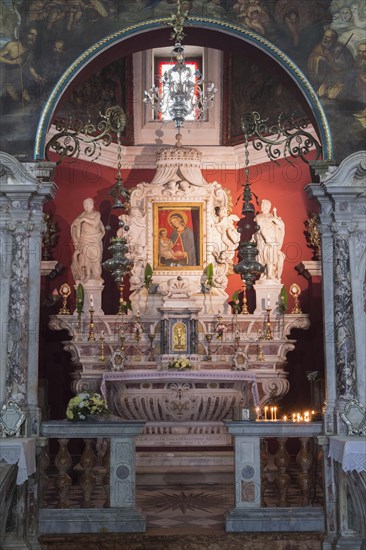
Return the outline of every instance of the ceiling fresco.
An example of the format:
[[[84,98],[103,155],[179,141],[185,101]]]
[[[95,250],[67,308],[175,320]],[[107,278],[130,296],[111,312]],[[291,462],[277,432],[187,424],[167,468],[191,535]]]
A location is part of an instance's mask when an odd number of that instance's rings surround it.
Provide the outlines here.
[[[30,160],[33,155],[33,145],[40,112],[56,82],[70,64],[83,52],[101,38],[134,24],[156,18],[168,16],[176,11],[176,0],[137,0],[133,1],[95,0],[50,0],[20,1],[2,0],[0,8],[0,107],[2,130],[0,149],[16,156],[21,160]],[[189,15],[210,18],[232,23],[263,36],[280,48],[295,62],[309,79],[320,99],[328,118],[334,139],[335,159],[339,161],[350,153],[363,147],[366,135],[366,3],[361,0],[214,0],[181,2],[182,11],[189,10]],[[257,78],[252,66],[247,79]],[[262,78],[262,85],[268,89],[268,82]],[[108,100],[109,89],[103,96]]]

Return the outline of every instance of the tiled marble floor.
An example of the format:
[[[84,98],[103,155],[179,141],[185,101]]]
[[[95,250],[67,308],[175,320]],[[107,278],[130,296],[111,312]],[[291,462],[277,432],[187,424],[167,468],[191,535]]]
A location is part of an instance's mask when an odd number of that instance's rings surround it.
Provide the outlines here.
[[[216,531],[225,531],[224,513],[234,505],[233,486],[216,484],[176,485],[165,486],[138,486],[136,496],[137,505],[142,509],[146,516],[147,528],[152,529],[208,529]]]

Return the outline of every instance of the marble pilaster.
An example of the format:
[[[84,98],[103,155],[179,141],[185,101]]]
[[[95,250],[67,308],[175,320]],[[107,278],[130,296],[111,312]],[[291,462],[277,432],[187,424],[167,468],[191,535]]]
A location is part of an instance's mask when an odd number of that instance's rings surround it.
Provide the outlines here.
[[[319,229],[322,241],[322,259],[323,291],[327,402],[324,416],[326,433],[330,434],[342,431],[343,427],[338,414],[348,399],[355,397],[364,403],[366,388],[364,361],[366,354],[366,344],[364,336],[366,329],[365,267],[366,263],[365,245],[366,237],[366,151],[360,151],[348,156],[338,167],[332,166],[320,171],[320,182],[307,185],[306,190],[310,197],[317,199],[321,208]]]
[[[39,425],[38,396],[38,341],[41,268],[41,240],[43,203],[54,196],[56,191],[56,185],[49,181],[54,167],[53,163],[44,162],[23,164],[8,154],[0,152],[0,210],[1,258],[1,294],[0,311],[2,323],[2,341],[0,361],[0,404],[10,398],[21,404],[28,413],[26,427],[27,435],[37,434]]]
[[[335,340],[336,371],[337,375],[337,393],[340,398],[349,399],[355,397],[357,393],[355,343],[351,279],[350,270],[349,247],[349,228],[345,223],[341,224],[333,224],[334,238],[334,278],[335,282],[334,295],[334,318]]]

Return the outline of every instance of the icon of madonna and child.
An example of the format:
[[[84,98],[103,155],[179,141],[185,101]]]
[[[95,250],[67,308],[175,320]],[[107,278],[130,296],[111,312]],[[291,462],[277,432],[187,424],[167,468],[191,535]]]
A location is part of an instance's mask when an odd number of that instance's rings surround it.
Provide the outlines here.
[[[201,266],[200,233],[200,217],[201,211],[200,206],[195,207],[183,205],[185,206],[179,209],[170,207],[158,207],[155,228],[157,230],[155,234],[157,255],[157,267],[185,267],[192,268]]]

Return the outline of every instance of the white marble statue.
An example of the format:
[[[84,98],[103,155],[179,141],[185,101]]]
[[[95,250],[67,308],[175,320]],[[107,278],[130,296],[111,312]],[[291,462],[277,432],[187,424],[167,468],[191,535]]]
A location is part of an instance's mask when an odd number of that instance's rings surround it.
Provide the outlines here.
[[[237,246],[240,239],[240,236],[234,225],[234,222],[238,222],[240,219],[237,215],[233,214],[228,215],[226,206],[221,206],[216,209],[215,218],[215,225],[217,229],[221,236],[222,242],[225,246],[227,250],[235,250]]]
[[[101,276],[102,268],[101,264],[102,260],[102,240],[105,234],[105,228],[101,221],[100,213],[94,209],[94,202],[92,198],[86,198],[83,202],[84,211],[75,219],[71,226],[71,235],[75,250],[72,258],[71,269],[74,279],[83,281],[96,280],[101,280]]]
[[[273,213],[270,212],[271,208],[271,202],[264,198],[261,202],[261,212],[254,218],[260,228],[254,235],[254,239],[256,242],[259,253],[258,256],[258,261],[265,266],[265,271],[261,278],[275,280],[280,282],[283,269],[285,254],[280,250],[283,244],[285,232],[285,226],[283,220],[277,216],[277,209],[273,207]]]

